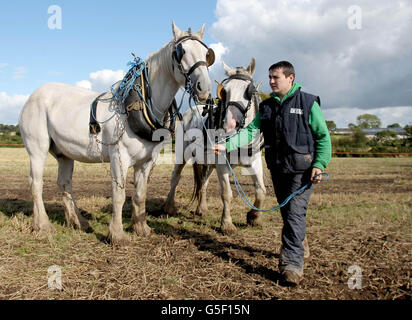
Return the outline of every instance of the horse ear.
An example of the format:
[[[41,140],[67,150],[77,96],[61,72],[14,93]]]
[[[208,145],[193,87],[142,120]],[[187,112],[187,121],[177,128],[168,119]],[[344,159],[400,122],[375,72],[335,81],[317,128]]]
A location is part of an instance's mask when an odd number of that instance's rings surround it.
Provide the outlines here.
[[[228,76],[230,76],[233,72],[232,68],[227,65],[226,65],[224,61],[222,61],[223,66],[226,74]]]
[[[179,39],[180,35],[181,35],[181,31],[175,24],[173,20],[172,22],[172,29],[174,37],[175,40]]]
[[[198,32],[198,33],[201,39],[203,39],[205,31],[205,25],[204,23],[202,27]]]
[[[255,58],[252,58],[251,61],[250,65],[248,66],[247,70],[250,74],[252,77],[253,75],[254,74],[256,65]]]

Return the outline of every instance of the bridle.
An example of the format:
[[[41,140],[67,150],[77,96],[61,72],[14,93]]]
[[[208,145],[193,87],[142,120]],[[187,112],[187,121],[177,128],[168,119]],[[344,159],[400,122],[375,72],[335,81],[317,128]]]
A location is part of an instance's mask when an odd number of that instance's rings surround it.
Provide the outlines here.
[[[173,60],[177,63],[177,67],[182,74],[185,78],[185,89],[191,93],[193,93],[192,82],[190,77],[194,70],[202,66],[206,66],[207,68],[213,64],[215,60],[215,52],[204,43],[196,37],[192,35],[189,30],[189,35],[183,37],[179,39],[174,42],[174,47],[172,56]],[[185,51],[183,48],[182,43],[189,40],[193,40],[197,41],[203,45],[207,50],[206,61],[201,60],[197,62],[187,71],[185,71],[183,66],[182,61]],[[174,70],[174,63],[173,68]]]
[[[218,85],[217,92],[217,96],[223,105],[224,113],[226,113],[228,108],[232,105],[238,109],[241,113],[243,117],[241,122],[239,125],[239,130],[243,128],[245,124],[246,115],[252,105],[252,101],[254,101],[255,105],[258,106],[258,99],[257,90],[253,83],[253,79],[249,76],[238,72],[225,79]],[[234,79],[246,81],[250,81],[250,82],[244,94],[246,100],[248,100],[248,103],[246,107],[240,103],[236,101],[230,101],[226,103],[226,92],[224,87],[224,83],[226,83]]]

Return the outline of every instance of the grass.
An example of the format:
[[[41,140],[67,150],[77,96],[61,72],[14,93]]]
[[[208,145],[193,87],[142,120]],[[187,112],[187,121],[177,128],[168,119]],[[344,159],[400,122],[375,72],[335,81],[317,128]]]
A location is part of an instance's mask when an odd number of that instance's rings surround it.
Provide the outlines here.
[[[222,206],[216,175],[212,175],[209,187],[209,214],[201,218],[192,216],[194,205],[189,206],[193,183],[191,169],[185,168],[176,196],[180,216],[164,218],[156,214],[149,215],[148,222],[154,233],[148,238],[133,237],[128,247],[113,248],[105,242],[111,215],[111,182],[108,164],[75,164],[73,187],[78,206],[93,228],[91,234],[64,227],[64,211],[60,192],[56,184],[58,163],[51,157],[47,158],[44,176],[44,199],[47,212],[56,230],[55,234],[48,236],[31,232],[32,203],[28,185],[29,161],[25,149],[1,148],[0,153],[0,279],[0,299],[342,299],[411,299],[411,280],[412,158],[333,158],[327,171],[332,175],[329,181],[316,186],[307,214],[307,233],[312,255],[305,263],[305,279],[300,287],[294,289],[281,285],[277,268],[282,222],[278,212],[264,214],[262,228],[246,227],[246,208],[233,187],[232,218],[239,232],[232,236],[224,236],[219,231]],[[160,208],[168,192],[172,165],[159,165],[154,169],[150,178],[147,203],[148,212],[154,212]],[[350,290],[347,285],[349,267],[356,264],[362,268],[363,290]],[[47,286],[48,268],[55,264],[62,268],[62,290],[52,291]],[[130,227],[132,184],[132,172],[129,172],[123,218],[125,228]],[[237,175],[247,195],[253,200],[253,189],[249,178],[240,174],[240,168],[235,168]],[[265,174],[268,194],[264,204],[265,208],[273,207],[276,203],[267,170]]]

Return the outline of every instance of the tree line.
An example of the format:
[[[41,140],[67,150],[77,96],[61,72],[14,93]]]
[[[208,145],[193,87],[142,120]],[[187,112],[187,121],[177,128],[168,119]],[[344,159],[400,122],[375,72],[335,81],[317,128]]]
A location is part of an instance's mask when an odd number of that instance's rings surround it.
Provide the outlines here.
[[[341,153],[360,153],[354,156],[368,156],[363,153],[374,153],[378,154],[383,153],[412,153],[412,126],[406,124],[401,135],[392,129],[398,128],[402,128],[400,124],[396,123],[391,124],[386,127],[386,130],[382,130],[376,133],[372,138],[368,138],[365,129],[381,128],[382,124],[380,119],[377,116],[369,114],[364,114],[357,117],[357,121],[356,124],[350,123],[348,126],[351,134],[347,135],[338,134],[336,131],[336,124],[332,121],[326,121],[329,130],[331,134],[333,152]],[[348,154],[338,154],[338,156],[348,156]]]
[[[23,144],[22,138],[21,138],[20,134],[20,130],[18,126],[10,125],[0,124],[0,145],[18,145]]]

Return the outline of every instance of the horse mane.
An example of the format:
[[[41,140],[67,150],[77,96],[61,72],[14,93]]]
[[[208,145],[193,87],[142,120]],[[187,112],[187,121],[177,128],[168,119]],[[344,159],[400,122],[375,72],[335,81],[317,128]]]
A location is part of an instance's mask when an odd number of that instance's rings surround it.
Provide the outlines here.
[[[228,72],[225,72],[228,77],[233,76],[231,75],[239,74],[251,77],[252,78],[254,77],[249,73],[245,67],[241,66],[241,67],[230,68],[232,69]]]
[[[155,52],[151,53],[150,54],[146,61],[149,65],[150,71],[153,75],[160,73],[169,74],[173,73],[171,60],[173,49],[173,45],[174,41],[172,40],[167,43],[161,48]]]

